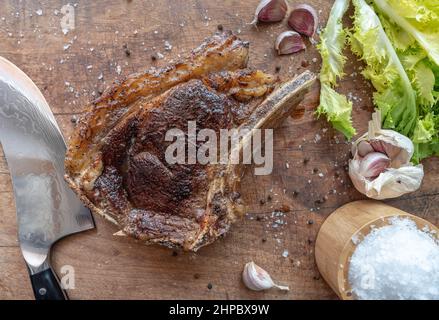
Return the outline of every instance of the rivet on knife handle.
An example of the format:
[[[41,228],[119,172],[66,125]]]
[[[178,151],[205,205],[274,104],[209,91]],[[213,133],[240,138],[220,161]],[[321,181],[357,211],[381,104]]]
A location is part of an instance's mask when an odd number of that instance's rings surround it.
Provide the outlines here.
[[[36,300],[67,300],[68,298],[66,292],[62,289],[58,280],[54,272],[51,268],[45,270],[31,275],[30,274],[31,282]]]

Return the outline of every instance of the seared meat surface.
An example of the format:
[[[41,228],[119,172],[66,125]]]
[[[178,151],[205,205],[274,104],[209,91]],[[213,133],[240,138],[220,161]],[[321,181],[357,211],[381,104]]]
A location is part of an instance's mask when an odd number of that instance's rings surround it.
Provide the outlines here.
[[[267,99],[262,101],[276,86],[276,78],[260,71],[247,69],[248,45],[229,33],[222,33],[209,38],[186,59],[163,69],[135,74],[111,87],[97,100],[87,107],[70,141],[66,159],[66,180],[93,212],[100,214],[118,225],[123,233],[149,243],[158,243],[187,250],[194,250],[213,241],[228,230],[232,222],[242,215],[244,206],[240,198],[240,182],[242,166],[227,164],[169,164],[165,158],[166,149],[172,142],[164,139],[169,129],[178,129],[187,133],[189,121],[195,121],[198,129],[210,128],[218,133],[222,129],[246,127],[253,128],[276,124],[289,109],[300,101],[304,93],[314,79],[309,73],[279,89]],[[294,95],[288,92],[295,90],[299,93]]]

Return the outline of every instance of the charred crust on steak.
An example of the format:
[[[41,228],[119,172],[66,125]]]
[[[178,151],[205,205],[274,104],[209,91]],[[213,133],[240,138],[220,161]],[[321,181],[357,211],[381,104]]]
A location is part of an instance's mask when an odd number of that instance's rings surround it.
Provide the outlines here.
[[[195,121],[199,129],[207,128],[215,130],[246,127],[253,128],[275,125],[295,105],[299,102],[315,77],[309,73],[293,83],[281,86],[279,94],[272,93],[267,99],[263,100],[276,86],[278,79],[261,71],[246,68],[248,57],[248,44],[229,32],[223,32],[208,38],[184,60],[158,70],[151,70],[131,75],[117,82],[87,107],[80,119],[70,140],[65,162],[67,182],[93,212],[102,215],[120,227],[123,233],[145,242],[161,244],[169,247],[195,251],[199,248],[212,242],[229,230],[231,224],[244,213],[244,205],[241,199],[240,182],[243,172],[242,165],[222,164],[168,164],[165,158],[165,150],[171,144],[164,139],[167,130],[177,128],[187,133],[188,121]],[[300,81],[307,83],[299,91]],[[288,90],[298,91],[290,94]]]

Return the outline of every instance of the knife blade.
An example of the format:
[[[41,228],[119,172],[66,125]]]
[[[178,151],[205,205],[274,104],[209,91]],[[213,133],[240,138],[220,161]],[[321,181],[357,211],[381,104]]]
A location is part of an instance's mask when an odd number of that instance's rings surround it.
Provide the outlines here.
[[[68,235],[94,228],[94,223],[91,213],[83,205],[64,181],[64,158],[66,150],[65,141],[48,104],[38,88],[26,74],[13,64],[0,56],[0,139],[9,169],[13,186],[17,214],[18,230],[18,237],[22,253],[30,274],[31,281],[36,299],[63,299],[67,297],[50,265],[50,249],[55,242]]]

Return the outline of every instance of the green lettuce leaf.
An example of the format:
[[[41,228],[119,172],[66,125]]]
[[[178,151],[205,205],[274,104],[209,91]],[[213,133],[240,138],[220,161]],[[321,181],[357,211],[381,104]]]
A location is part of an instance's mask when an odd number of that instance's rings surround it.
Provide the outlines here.
[[[374,102],[381,112],[383,119],[383,127],[393,129],[407,136],[411,135],[415,129],[417,117],[416,92],[413,88],[410,80],[389,38],[386,34],[379,18],[372,8],[363,0],[353,0],[355,10],[353,31],[349,39],[352,51],[366,63],[366,67],[362,73],[365,77],[371,81],[376,91],[374,94]]]
[[[388,17],[392,21],[398,25],[402,29],[413,37],[421,47],[425,50],[432,61],[437,65],[439,65],[439,5],[437,0],[374,0],[374,3],[377,9]]]
[[[418,119],[417,124],[413,135],[413,139],[412,139],[414,143],[427,143],[431,141],[436,134],[437,131],[435,127],[435,117],[432,113],[428,113],[423,119]]]
[[[428,61],[421,61],[415,65],[411,72],[412,72],[411,78],[413,86],[416,90],[418,94],[418,101],[419,105],[425,106],[429,106],[433,105],[436,101],[434,94],[433,96],[435,83],[436,80],[433,72],[428,66]]]
[[[349,5],[349,0],[336,0],[332,8],[325,28],[320,35],[320,42],[317,46],[320,52],[322,59],[322,65],[320,75],[321,82],[329,83],[336,86],[337,78],[344,76],[343,69],[347,58],[343,55],[343,48],[345,47],[347,35],[346,31],[342,25],[342,19]]]
[[[412,161],[417,162],[426,157],[439,154],[439,69],[438,65],[439,57],[439,0],[372,0],[375,10],[379,16],[386,33],[395,49],[417,95],[417,108],[418,116],[413,134],[410,137],[415,145],[415,152]]]
[[[439,155],[439,137],[438,133],[439,127],[439,117],[431,111],[423,118],[418,120],[416,128],[412,139],[415,145],[415,151],[413,157],[413,162],[418,162],[424,158],[434,155]]]
[[[352,125],[351,117],[352,107],[352,102],[348,101],[346,97],[336,92],[334,88],[337,84],[337,80],[344,75],[343,70],[346,61],[346,57],[342,54],[346,43],[347,33],[342,24],[342,19],[349,5],[349,0],[336,0],[331,10],[327,24],[320,36],[321,41],[318,46],[322,59],[322,65],[320,73],[321,92],[320,93],[320,103],[316,113],[318,116],[325,115],[328,121],[330,121],[334,127],[345,135],[349,139],[355,134],[355,130]]]
[[[394,23],[388,20],[387,16],[384,16],[378,12],[378,15],[385,31],[392,44],[397,51],[404,51],[410,48],[411,46],[416,45],[416,41],[411,35]]]
[[[320,100],[320,104],[317,110],[317,115],[319,116],[323,114],[326,115],[328,121],[332,124],[334,128],[341,132],[349,139],[355,134],[355,130],[352,125],[351,118],[352,106],[352,102],[348,101],[345,96],[336,92],[329,84],[323,82],[321,83]]]
[[[397,25],[389,20],[386,16],[379,14],[380,20],[389,39],[396,50],[399,58],[417,94],[417,103],[422,106],[432,106],[437,100],[435,96],[434,88],[436,80],[435,76],[431,68],[431,63],[425,50],[418,45],[414,38],[409,35]],[[403,35],[408,35],[413,41],[405,42],[406,37]]]

